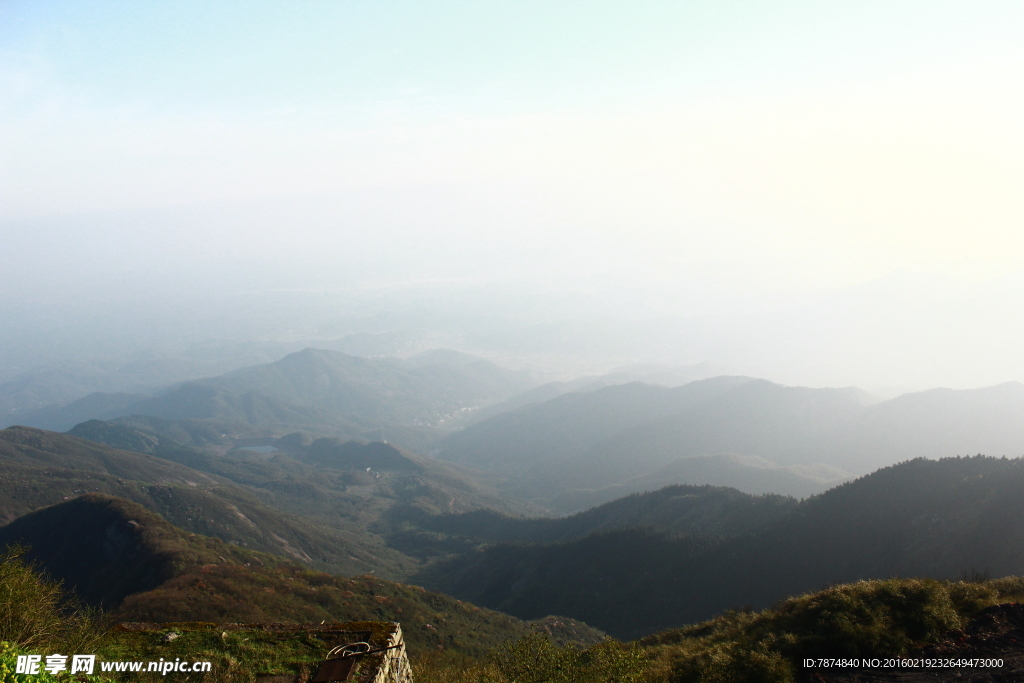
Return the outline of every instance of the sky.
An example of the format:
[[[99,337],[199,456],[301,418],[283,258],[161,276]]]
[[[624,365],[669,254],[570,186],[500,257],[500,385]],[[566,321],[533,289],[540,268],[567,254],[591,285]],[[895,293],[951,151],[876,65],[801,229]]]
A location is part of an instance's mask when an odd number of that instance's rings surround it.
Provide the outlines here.
[[[523,322],[602,318],[666,332],[678,362],[717,361],[787,382],[884,386],[972,386],[1024,378],[1021,276],[1024,258],[1024,5],[1018,2],[871,1],[507,2],[120,2],[0,0],[0,304],[9,320],[23,320],[25,347],[38,347],[39,335],[76,334],[75,323],[112,309],[129,316],[182,300],[173,321],[206,304],[237,327],[239,316],[224,311],[241,297],[252,310],[266,293],[323,293],[388,309],[396,292],[436,307],[485,290],[522,293],[510,310]],[[613,360],[652,360],[654,352],[638,351]],[[224,332],[196,324],[194,338]]]

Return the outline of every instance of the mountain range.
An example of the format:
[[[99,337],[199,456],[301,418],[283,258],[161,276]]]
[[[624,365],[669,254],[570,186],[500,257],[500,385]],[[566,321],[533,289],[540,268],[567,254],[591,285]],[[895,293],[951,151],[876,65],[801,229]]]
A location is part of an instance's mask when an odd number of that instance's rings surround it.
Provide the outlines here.
[[[355,357],[337,351],[306,349],[275,361],[171,386],[154,394],[108,393],[89,396],[40,416],[68,421],[92,414],[63,434],[22,426],[0,430],[0,521],[12,524],[26,514],[85,495],[113,495],[144,507],[185,532],[319,571],[411,581],[528,620],[561,613],[627,638],[711,617],[729,607],[760,606],[828,583],[900,575],[948,578],[975,571],[1004,575],[1024,572],[1019,500],[1024,489],[1024,461],[964,454],[1016,455],[1024,450],[1024,385],[1011,383],[970,391],[938,389],[879,402],[858,389],[789,387],[750,377],[719,376],[670,387],[635,382],[544,385],[475,357],[437,350],[404,359]]]
[[[143,415],[171,421],[198,420],[217,422],[228,432],[257,428],[303,427],[319,433],[356,437],[376,431],[379,437],[395,430],[411,444],[456,424],[475,409],[505,399],[534,385],[527,375],[506,371],[485,360],[453,351],[433,350],[408,358],[363,358],[336,351],[309,348],[289,355],[275,362],[247,367],[218,376],[172,385],[154,395],[93,393],[64,405],[54,405],[22,417],[21,425],[64,431],[85,420]]]
[[[536,508],[507,499],[463,467],[412,454],[390,444],[354,442],[325,437],[313,441],[296,433],[273,441],[277,447],[240,448],[221,455],[200,451],[138,426],[92,420],[76,427],[70,435],[23,427],[0,429],[0,522],[88,491],[120,496],[142,504],[184,529],[292,559],[322,570],[348,574],[370,571],[389,578],[409,577],[424,561],[451,554],[423,548],[399,550],[388,545],[390,536],[428,518],[486,509],[510,515],[541,512]]]
[[[505,477],[505,492],[564,514],[631,493],[673,483],[730,485],[752,493],[771,492],[805,497],[882,466],[917,457],[943,457],[979,453],[1017,456],[1024,452],[1024,385],[1015,382],[971,391],[937,389],[876,403],[861,390],[790,387],[744,377],[717,377],[674,388],[630,384],[568,394],[496,415],[446,437],[437,447],[437,457],[465,464]]]
[[[473,468],[472,478],[497,488],[503,497],[558,514],[573,513],[626,495],[675,483],[731,486],[752,494],[769,493],[806,497],[875,469],[914,457],[943,457],[976,453],[1013,456],[1024,453],[1024,385],[1011,383],[969,391],[937,389],[879,402],[856,388],[828,389],[786,386],[748,377],[721,375],[672,387],[634,382],[607,385],[631,376],[668,377],[664,372],[634,370],[540,386],[527,374],[504,370],[486,360],[454,351],[433,350],[406,358],[365,358],[331,350],[306,348],[275,361],[165,387],[154,394],[96,393],[28,415],[26,425],[67,430],[93,418],[151,432],[203,453],[221,455],[238,448],[275,447],[273,441],[291,433],[353,441],[379,441]],[[689,374],[700,376],[711,368],[694,367]]]
[[[369,576],[345,578],[317,572],[280,558],[181,530],[142,506],[120,498],[87,493],[66,502],[36,510],[0,528],[0,547],[16,543],[30,548],[27,557],[89,604],[106,608],[114,620],[145,622],[242,622],[401,621],[407,645],[414,651],[434,651],[439,647],[477,656],[507,640],[537,630],[585,644],[600,641],[605,635],[571,619],[549,618],[529,623],[419,588]]]
[[[780,495],[753,495],[718,486],[675,486],[628,496],[564,518],[525,517],[521,507],[454,467],[380,443],[361,443],[325,438],[310,441],[297,434],[278,438],[275,452],[239,449],[224,455],[202,453],[126,425],[96,422],[83,424],[77,431],[152,449],[153,454],[120,450],[74,436],[23,428],[0,430],[1,512],[16,530],[23,515],[76,496],[113,494],[129,499],[193,534],[210,537],[238,552],[260,551],[274,558],[263,563],[291,563],[353,575],[372,571],[382,578],[403,579],[528,621],[554,613],[578,619],[620,637],[634,637],[705,619],[730,608],[762,607],[831,582],[903,576],[951,578],[976,574],[1002,576],[1024,572],[1024,460],[978,456],[935,460],[917,459],[886,468],[801,501]],[[56,533],[57,523],[35,525]]]
[[[394,576],[407,574],[414,566],[405,556],[389,548],[373,535],[361,533],[358,524],[329,526],[266,504],[274,497],[234,483],[228,478],[142,453],[119,450],[76,437],[22,427],[10,427],[0,432],[0,522],[8,522],[28,512],[90,492],[118,496],[141,504],[190,532],[219,538],[225,542],[302,561],[312,566],[341,573],[375,571]]]
[[[730,608],[764,608],[785,597],[815,590],[830,583],[901,576],[949,579],[975,575],[1002,576],[1024,573],[1024,460],[978,456],[934,461],[917,459],[883,469],[796,504],[772,504],[774,518],[761,513],[764,523],[730,536],[670,532],[664,525],[645,523],[643,528],[616,528],[552,543],[553,537],[520,535],[517,542],[486,546],[430,568],[417,577],[417,582],[470,601],[528,619],[541,611],[553,611],[580,619],[625,639],[704,619]],[[760,509],[749,500],[735,499],[751,511]]]
[[[130,393],[144,397],[155,390],[198,378],[213,376],[245,367],[268,363],[311,346],[366,357],[407,356],[430,348],[424,335],[412,332],[393,331],[378,333],[356,333],[333,339],[282,341],[248,341],[210,340],[174,350],[173,345],[168,348],[139,349],[120,355],[83,358],[65,352],[60,360],[37,365],[28,364],[0,367],[0,428],[25,423],[27,416],[48,407],[50,412],[78,399],[98,392],[111,394]],[[97,416],[93,413],[82,416],[77,422]]]

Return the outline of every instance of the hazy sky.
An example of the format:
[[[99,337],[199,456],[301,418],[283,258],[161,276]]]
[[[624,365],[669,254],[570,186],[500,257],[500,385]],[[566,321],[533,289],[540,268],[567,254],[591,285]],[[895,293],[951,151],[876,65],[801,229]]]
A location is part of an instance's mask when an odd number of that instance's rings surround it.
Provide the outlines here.
[[[853,327],[872,351],[852,365],[806,367],[781,339],[769,354],[741,352],[739,360],[777,369],[779,379],[841,383],[882,382],[924,343],[928,362],[892,382],[975,383],[1024,378],[1014,345],[1024,339],[1019,274],[1024,264],[1024,8],[1021,2],[867,1],[437,2],[117,2],[0,0],[0,280],[6,306],[51,304],[141,292],[165,298],[181,291],[400,287],[424,283],[528,283],[542,290],[596,292],[592,306],[669,316],[756,315],[772,305],[813,340],[848,339]],[[903,313],[870,314],[888,295],[861,297],[852,316],[820,327],[821,308],[909,276],[916,279]],[[982,361],[964,359],[963,345],[937,341],[968,325],[1001,345]]]

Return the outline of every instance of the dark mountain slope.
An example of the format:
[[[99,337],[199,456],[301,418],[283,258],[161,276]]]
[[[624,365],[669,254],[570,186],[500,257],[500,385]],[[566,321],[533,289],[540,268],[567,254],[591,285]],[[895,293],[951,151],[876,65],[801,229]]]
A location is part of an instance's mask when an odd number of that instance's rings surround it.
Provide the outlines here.
[[[86,494],[70,501],[31,512],[0,528],[0,547],[18,544],[30,547],[28,559],[39,564],[87,603],[98,606],[115,607],[130,594],[153,589],[172,578],[177,572],[176,565],[213,563],[258,556],[262,561],[273,564],[282,561],[270,555],[249,553],[216,539],[193,535],[186,541],[187,536],[144,507],[126,500],[97,494]]]
[[[552,624],[545,622],[533,624],[455,600],[448,596],[368,576],[347,579],[307,570],[269,555],[232,546],[216,539],[185,533],[135,503],[107,496],[91,494],[35,512],[0,529],[0,546],[17,542],[31,547],[30,558],[40,563],[43,569],[91,603],[117,609],[111,616],[118,621],[172,621],[241,622],[401,621],[407,642],[415,650],[435,650],[439,647],[478,655],[506,640]],[[571,620],[558,620],[585,641],[595,642],[603,634]]]
[[[621,529],[642,527],[670,533],[709,536],[736,536],[762,527],[789,515],[798,506],[795,499],[775,495],[753,496],[729,488],[705,486],[681,486],[677,485],[646,493],[634,494],[571,516],[560,518],[525,518],[502,515],[492,510],[482,510],[455,515],[436,516],[420,521],[421,528],[464,538],[479,543],[521,542],[526,543],[551,543],[573,540],[595,533]]]
[[[815,589],[830,582],[901,576],[953,578],[976,569],[1000,576],[1024,573],[1024,461],[977,457],[911,461],[885,469],[802,502],[790,515],[753,533],[716,543],[621,530],[554,545],[495,546],[430,571],[421,581],[454,595],[528,618],[543,607],[585,620],[625,638],[700,620],[733,606],[764,607],[781,598]]]
[[[373,471],[387,471],[394,470],[414,472],[425,472],[429,467],[429,462],[386,443],[376,442],[366,444],[353,441],[342,442],[337,439],[323,438],[315,441],[311,444],[305,454],[306,459],[323,467],[342,470],[365,469]]]
[[[267,506],[257,494],[231,483],[227,479],[154,456],[118,450],[80,438],[21,427],[0,430],[0,520],[5,521],[87,491],[117,495],[138,502],[191,532],[219,537],[225,541],[303,561],[313,566],[344,573],[355,573],[375,570],[391,576],[403,575],[412,569],[410,560],[385,546],[379,539],[351,530],[329,528]]]

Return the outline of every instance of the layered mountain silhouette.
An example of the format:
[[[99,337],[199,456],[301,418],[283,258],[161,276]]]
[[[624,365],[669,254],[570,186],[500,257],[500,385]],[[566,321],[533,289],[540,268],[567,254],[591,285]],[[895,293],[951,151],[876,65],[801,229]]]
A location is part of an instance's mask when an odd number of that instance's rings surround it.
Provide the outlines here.
[[[336,339],[281,341],[210,340],[177,350],[142,349],[122,355],[88,358],[66,357],[57,362],[17,369],[8,368],[0,381],[0,428],[17,424],[25,424],[27,416],[37,414],[31,425],[62,429],[100,414],[94,410],[75,418],[63,418],[63,427],[42,421],[64,406],[90,394],[116,395],[122,393],[134,393],[137,401],[155,390],[197,378],[214,376],[241,368],[271,362],[310,346],[364,357],[405,356],[429,348],[423,335],[412,332],[392,331],[381,333],[355,333]]]
[[[554,611],[587,621],[620,637],[632,637],[704,619],[729,608],[763,608],[785,597],[819,589],[828,583],[905,576],[951,579],[972,575],[1008,576],[1024,573],[1024,460],[976,456],[933,461],[918,459],[884,469],[801,502],[760,527],[728,538],[667,533],[663,526],[646,523],[644,529],[615,529],[559,543],[497,544],[428,570],[419,580],[436,589],[526,618],[541,611]]]
[[[277,439],[275,453],[240,451],[222,455],[200,453],[124,425],[86,422],[81,431],[151,449],[154,455],[119,450],[71,436],[24,428],[0,430],[1,509],[15,531],[14,517],[81,494],[114,494],[132,500],[233,552],[268,552],[267,564],[297,562],[351,574],[371,570],[390,576],[413,576],[416,583],[526,620],[561,613],[627,638],[706,619],[729,608],[758,607],[838,581],[908,576],[955,578],[970,574],[999,576],[1024,573],[1024,460],[977,457],[906,461],[801,501],[777,495],[756,496],[717,486],[670,486],[651,493],[631,495],[567,518],[523,518],[513,504],[446,465],[382,443],[355,443],[325,438],[310,441],[296,434]],[[166,596],[134,607],[137,618],[192,618],[165,607],[192,590],[187,580],[170,579],[140,559],[138,574],[126,574],[124,586],[160,580]],[[209,569],[228,591],[217,609],[227,615],[252,585],[235,569]],[[79,579],[91,600],[116,601],[131,593],[128,588],[94,589],[88,577]],[[74,524],[38,517],[35,545]],[[113,535],[111,548],[134,548],[132,536]],[[202,470],[181,464],[192,453]]]
[[[24,425],[64,431],[88,419],[109,419],[132,415],[145,415],[172,421],[195,419],[260,426],[297,425],[330,427],[353,436],[391,425],[425,429],[444,428],[449,421],[456,421],[466,412],[504,399],[532,386],[531,380],[522,374],[510,372],[482,359],[452,351],[430,351],[408,359],[386,358],[362,358],[337,351],[309,349],[288,355],[276,362],[244,368],[220,376],[187,382],[150,397],[125,394],[92,394],[63,406],[46,408],[23,418]]]
[[[508,479],[508,491],[566,513],[630,493],[672,483],[729,485],[753,493],[771,492],[802,496],[820,492],[856,474],[915,457],[940,457],[980,453],[1016,456],[1024,453],[1024,385],[1012,383],[970,391],[936,389],[874,404],[861,390],[788,387],[743,377],[718,377],[670,389],[640,384],[613,386],[586,393],[572,393],[496,415],[444,439],[438,457],[497,473]]]
[[[414,528],[405,528],[402,533],[393,533],[389,540],[393,546],[414,554],[432,546],[437,550],[461,545],[463,552],[472,551],[484,544],[509,543],[561,543],[611,531],[629,529],[651,530],[677,536],[683,535],[725,538],[744,534],[766,526],[789,515],[799,505],[794,498],[775,495],[752,496],[730,488],[706,486],[680,486],[676,485],[641,494],[633,494],[574,515],[558,518],[529,518],[512,516],[485,509],[458,514],[423,517],[417,520]]]

